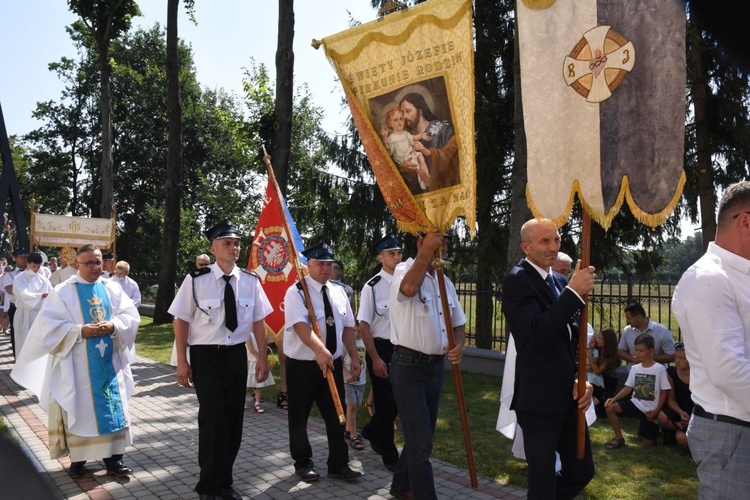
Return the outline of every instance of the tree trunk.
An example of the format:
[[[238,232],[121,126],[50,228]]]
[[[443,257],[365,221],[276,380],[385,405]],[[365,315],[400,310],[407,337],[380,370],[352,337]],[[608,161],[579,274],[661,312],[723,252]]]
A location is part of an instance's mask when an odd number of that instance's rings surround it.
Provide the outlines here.
[[[699,30],[691,28],[690,32],[693,40],[691,53],[689,55],[694,74],[692,89],[695,117],[696,153],[696,177],[699,200],[703,246],[703,251],[707,249],[709,242],[715,239],[716,229],[715,210],[717,201],[714,180],[714,174],[711,155],[711,146],[708,101],[710,90],[708,86],[708,77],[705,62],[703,41]]]
[[[288,179],[291,144],[293,104],[293,82],[294,60],[293,44],[295,19],[294,14],[293,0],[279,0],[278,36],[276,58],[276,96],[272,143],[272,162],[281,193],[286,197]]]
[[[101,89],[100,98],[100,102],[102,126],[102,154],[100,170],[101,178],[101,200],[99,208],[101,218],[111,218],[114,211],[113,178],[112,139],[111,114],[111,98],[110,83],[111,69],[109,63],[109,55],[108,44],[102,44],[99,54],[100,78]]]
[[[182,113],[180,98],[178,47],[178,16],[179,0],[168,0],[167,35],[167,56],[166,61],[167,89],[168,141],[168,150],[165,186],[165,211],[160,263],[159,283],[154,314],[154,323],[159,324],[172,321],[167,311],[175,295],[176,260],[179,240],[180,224],[180,206],[182,191]]]

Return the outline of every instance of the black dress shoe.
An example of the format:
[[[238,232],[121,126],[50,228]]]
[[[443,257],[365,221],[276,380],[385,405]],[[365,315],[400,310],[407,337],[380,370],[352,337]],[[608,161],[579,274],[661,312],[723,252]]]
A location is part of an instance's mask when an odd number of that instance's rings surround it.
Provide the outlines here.
[[[233,488],[229,487],[223,491],[221,496],[222,500],[241,500],[243,499],[242,495]]]
[[[337,470],[328,470],[328,477],[334,477],[348,481],[354,480],[360,477],[363,473],[353,470],[347,465]]]
[[[317,481],[320,479],[320,475],[314,471],[312,463],[304,467],[295,470],[295,474],[300,477],[302,481],[309,483]]]
[[[118,477],[122,477],[134,474],[133,473],[133,470],[126,466],[121,463],[117,463],[114,467],[107,467],[106,471],[107,475]]]
[[[218,498],[214,495],[210,494],[200,494],[199,497],[200,500],[215,500]]]
[[[77,462],[72,462],[68,472],[69,476],[74,478],[81,477],[85,472],[85,461],[81,461]]]

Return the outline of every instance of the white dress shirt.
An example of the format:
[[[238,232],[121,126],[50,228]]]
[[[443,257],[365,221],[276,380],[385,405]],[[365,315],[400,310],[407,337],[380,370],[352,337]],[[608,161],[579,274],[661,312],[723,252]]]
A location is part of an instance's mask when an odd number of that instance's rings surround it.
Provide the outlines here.
[[[365,284],[360,295],[360,305],[357,317],[358,321],[368,323],[373,338],[391,339],[390,311],[390,292],[393,275],[381,270],[377,276],[381,277],[375,285]]]
[[[683,274],[675,290],[672,301],[672,310],[679,324],[684,338],[686,355],[691,367],[690,386],[693,401],[706,411],[715,414],[728,416],[750,422],[750,260],[734,254],[711,242],[705,254]]]
[[[391,343],[431,355],[443,355],[448,345],[448,340],[439,285],[436,272],[433,274],[427,273],[417,294],[410,298],[400,292],[400,286],[406,273],[413,265],[415,259],[409,258],[406,262],[400,263],[394,272],[390,295]],[[457,297],[454,285],[449,278],[444,278],[451,323],[453,328],[464,325],[467,319]]]

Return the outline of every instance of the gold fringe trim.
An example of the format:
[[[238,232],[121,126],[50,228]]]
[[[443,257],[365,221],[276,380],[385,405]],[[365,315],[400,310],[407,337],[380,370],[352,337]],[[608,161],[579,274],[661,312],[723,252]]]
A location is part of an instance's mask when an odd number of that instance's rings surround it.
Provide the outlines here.
[[[686,173],[682,171],[675,193],[666,207],[658,213],[652,214],[646,212],[637,205],[631,194],[628,175],[624,176],[616,202],[608,212],[604,213],[594,210],[586,201],[582,195],[579,181],[575,180],[564,212],[556,217],[543,213],[534,203],[527,183],[526,192],[527,203],[534,216],[538,218],[550,218],[559,228],[569,220],[576,194],[583,207],[589,214],[593,220],[603,227],[605,231],[609,229],[614,218],[619,212],[625,200],[627,200],[628,205],[636,220],[653,229],[664,223],[671,215],[680,200],[686,181]]]
[[[400,33],[393,35],[386,35],[379,31],[374,30],[373,23],[389,21],[373,21],[328,37],[316,42],[324,45],[325,53],[329,59],[333,58],[344,64],[349,63],[359,56],[364,47],[373,42],[377,42],[389,45],[399,45],[405,43],[412,34],[413,30],[418,26],[431,23],[443,29],[453,29],[467,13],[472,14],[472,5],[470,1],[465,1],[452,16],[442,19],[432,12],[422,13],[426,8],[432,8],[430,2],[396,13],[391,14],[388,16],[403,15],[410,15],[415,16]],[[328,47],[329,43],[334,44],[340,37],[353,37],[361,31],[365,32],[354,48],[345,53],[341,53]],[[398,22],[394,20],[389,22]]]

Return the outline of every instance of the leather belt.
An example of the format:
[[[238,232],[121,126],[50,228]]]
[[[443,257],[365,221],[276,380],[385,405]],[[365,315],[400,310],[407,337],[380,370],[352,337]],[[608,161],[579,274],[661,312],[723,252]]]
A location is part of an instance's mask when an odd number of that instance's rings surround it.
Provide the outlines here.
[[[733,417],[721,415],[716,415],[706,411],[699,405],[695,404],[693,410],[693,414],[700,417],[710,419],[715,421],[739,425],[746,427],[750,427],[750,422],[744,421]]]
[[[422,361],[432,362],[430,363],[442,362],[444,359],[444,355],[434,355],[426,354],[416,350],[412,349],[399,345],[395,345],[394,349],[394,353],[410,355],[413,356]]]
[[[192,348],[203,348],[215,350],[221,350],[237,348],[245,346],[245,343],[240,343],[236,344],[229,345],[225,344],[196,344],[189,346]]]

